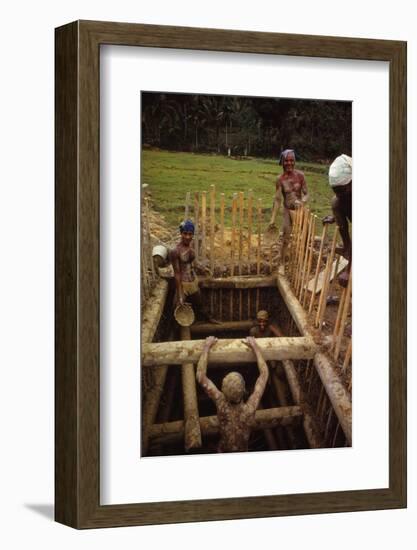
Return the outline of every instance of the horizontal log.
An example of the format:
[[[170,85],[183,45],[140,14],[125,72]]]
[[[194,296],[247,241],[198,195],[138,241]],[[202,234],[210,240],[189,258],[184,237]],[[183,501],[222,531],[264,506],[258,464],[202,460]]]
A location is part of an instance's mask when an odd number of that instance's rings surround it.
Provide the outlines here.
[[[199,323],[195,324],[190,327],[192,334],[213,334],[226,331],[248,331],[255,325],[256,321],[254,320],[250,320],[248,321],[239,321],[223,322],[218,324],[212,323]]]
[[[146,343],[142,345],[142,366],[155,366],[163,364],[181,364],[187,362],[197,362],[203,350],[205,340],[192,340],[194,341],[176,342]],[[318,348],[311,337],[274,337],[258,339],[257,343],[265,360],[302,359],[312,359]],[[211,349],[209,355],[209,365],[222,364],[251,363],[256,362],[255,353],[240,339],[220,339]]]
[[[349,445],[352,445],[352,405],[350,396],[347,390],[346,390],[334,368],[333,363],[322,353],[317,353],[314,358],[314,364],[333,407],[335,413],[343,430]]]
[[[255,288],[276,287],[276,280],[274,276],[233,276],[235,277],[221,278],[199,278],[199,285],[203,288],[225,288],[246,289]]]
[[[259,410],[255,414],[255,424],[252,429],[255,430],[272,428],[278,426],[285,426],[299,423],[302,421],[303,413],[301,408],[297,406],[291,406],[289,407],[281,407]],[[182,439],[184,432],[184,421],[180,420],[161,424],[155,424],[150,428],[149,437],[152,439],[163,436],[171,436],[175,435]],[[217,415],[206,417],[200,417],[200,427],[202,435],[213,435],[217,434],[219,425]]]

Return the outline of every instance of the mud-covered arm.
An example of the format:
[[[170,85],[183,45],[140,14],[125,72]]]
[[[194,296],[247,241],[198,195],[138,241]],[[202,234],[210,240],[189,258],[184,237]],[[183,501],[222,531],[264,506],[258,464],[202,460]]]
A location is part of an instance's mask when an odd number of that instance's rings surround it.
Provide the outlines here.
[[[275,336],[279,337],[283,337],[284,336],[280,328],[276,326],[277,325],[271,323],[270,325],[269,323],[269,327],[271,331],[274,335]]]
[[[256,410],[258,407],[265,390],[266,385],[268,378],[269,372],[268,367],[257,344],[256,339],[251,337],[247,337],[245,343],[254,351],[257,361],[258,367],[260,374],[256,382],[255,387],[253,392],[247,401],[247,405],[252,408]]]
[[[171,251],[170,256],[171,263],[173,267],[175,283],[177,293],[178,303],[183,304],[185,300],[182,285],[182,279],[179,259],[179,255],[176,249]]]
[[[275,220],[278,212],[280,208],[282,199],[281,194],[281,184],[279,178],[278,179],[276,183],[276,190],[273,203],[271,218],[269,225],[271,226],[275,224]]]
[[[214,401],[221,399],[223,395],[216,386],[207,376],[208,355],[211,347],[217,342],[217,338],[210,336],[205,341],[202,354],[201,355],[197,366],[197,370],[196,377],[197,381],[202,387],[206,394]]]
[[[304,174],[302,174],[302,180],[301,193],[302,197],[301,199],[302,203],[306,203],[309,199],[308,190],[307,191],[307,186]]]

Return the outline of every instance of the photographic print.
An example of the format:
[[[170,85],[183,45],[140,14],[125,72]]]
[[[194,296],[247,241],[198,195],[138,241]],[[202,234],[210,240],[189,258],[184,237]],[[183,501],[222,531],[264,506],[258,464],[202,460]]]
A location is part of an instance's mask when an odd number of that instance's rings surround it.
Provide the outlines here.
[[[343,101],[149,92],[141,92],[142,137],[141,164],[141,362],[142,400],[141,457],[227,452],[280,451],[296,449],[347,447],[352,445],[352,238],[352,102]]]

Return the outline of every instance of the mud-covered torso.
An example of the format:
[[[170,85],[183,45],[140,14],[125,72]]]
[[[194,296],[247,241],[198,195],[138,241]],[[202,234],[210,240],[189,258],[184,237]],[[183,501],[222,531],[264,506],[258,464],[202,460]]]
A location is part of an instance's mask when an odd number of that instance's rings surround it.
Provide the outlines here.
[[[192,282],[196,276],[193,267],[192,263],[195,258],[195,254],[194,250],[190,247],[186,247],[179,243],[171,252],[170,256],[174,271],[180,271],[182,282]]]
[[[246,403],[232,404],[228,403],[226,399],[222,398],[216,402],[217,414],[219,425],[220,439],[218,447],[218,452],[240,452],[247,451],[250,434],[255,421],[255,409]]]
[[[284,204],[285,208],[292,210],[295,208],[295,200],[301,200],[303,195],[307,193],[305,178],[303,172],[296,170],[289,173],[285,173],[280,176],[277,181],[277,192],[281,191],[284,199]]]
[[[268,325],[262,333],[259,327],[260,326],[255,326],[250,329],[250,336],[252,336],[256,338],[271,337],[275,336]]]

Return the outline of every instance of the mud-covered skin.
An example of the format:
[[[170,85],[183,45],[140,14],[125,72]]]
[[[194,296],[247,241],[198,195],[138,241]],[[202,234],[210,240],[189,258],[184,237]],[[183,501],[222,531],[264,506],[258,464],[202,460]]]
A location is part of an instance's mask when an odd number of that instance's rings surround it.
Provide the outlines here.
[[[179,274],[182,281],[187,282],[193,282],[196,276],[192,263],[195,259],[195,252],[190,246],[186,246],[181,242],[171,251],[170,256],[171,262],[174,270],[174,274]]]
[[[307,187],[305,178],[303,172],[293,169],[292,171],[284,173],[278,177],[276,184],[276,193],[282,193],[285,209],[294,210],[298,204],[297,202],[305,202],[307,194]]]
[[[349,229],[349,222],[352,223],[352,184],[351,182],[344,186],[337,186],[333,188],[335,195],[332,200],[331,204],[333,213],[333,216],[327,216],[323,219],[323,223],[337,223],[343,243],[343,249],[342,254],[349,262],[345,269],[340,274],[338,278],[339,284],[344,287],[347,287],[352,261],[352,244]]]
[[[218,446],[218,452],[242,452],[248,450],[248,444],[250,433],[255,421],[255,414],[265,389],[268,378],[268,368],[256,343],[256,339],[249,337],[246,339],[245,343],[252,348],[256,356],[260,375],[257,380],[253,392],[247,401],[235,404],[228,402],[225,396],[207,376],[206,374],[209,350],[218,340],[214,337],[209,337],[206,340],[197,368],[197,380],[208,396],[212,399],[216,406],[219,428],[220,438]]]
[[[275,337],[279,337],[283,336],[282,331],[277,327],[273,324],[269,324],[269,323],[265,325],[259,321],[257,325],[251,328],[249,334],[256,338]]]

